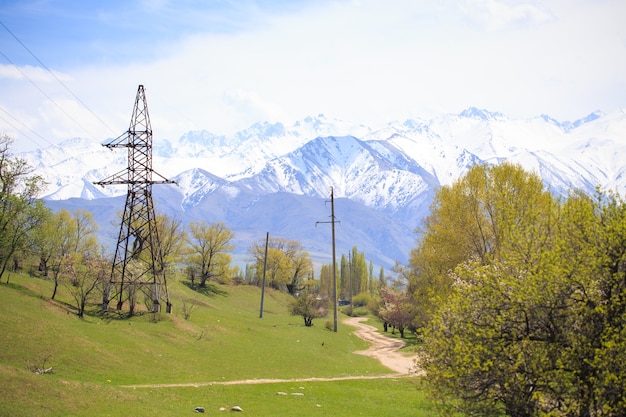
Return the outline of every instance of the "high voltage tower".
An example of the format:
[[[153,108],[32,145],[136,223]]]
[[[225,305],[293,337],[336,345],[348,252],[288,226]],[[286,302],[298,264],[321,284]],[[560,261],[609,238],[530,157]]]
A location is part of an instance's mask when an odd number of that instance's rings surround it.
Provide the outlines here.
[[[129,311],[132,315],[137,304],[144,302],[152,312],[160,311],[162,301],[166,306],[166,312],[171,312],[171,305],[167,289],[163,256],[157,229],[152,193],[152,184],[174,183],[152,170],[152,132],[145,93],[143,85],[139,85],[129,129],[115,140],[103,145],[108,148],[128,148],[128,168],[94,184],[103,186],[124,184],[128,186],[127,196],[109,281],[103,297],[103,310],[108,310],[110,301],[117,298],[117,309],[121,310],[125,302],[129,302]],[[158,180],[153,180],[153,174],[157,176]]]

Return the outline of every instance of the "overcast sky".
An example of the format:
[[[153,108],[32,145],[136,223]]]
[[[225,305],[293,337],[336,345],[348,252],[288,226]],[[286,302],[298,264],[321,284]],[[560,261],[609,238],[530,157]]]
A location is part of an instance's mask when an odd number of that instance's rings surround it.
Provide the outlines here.
[[[320,114],[375,127],[385,122],[460,112],[471,105],[503,113],[512,118],[531,118],[545,113],[559,120],[576,120],[595,110],[609,112],[626,107],[626,0],[461,0],[457,1],[383,0],[169,0],[127,0],[89,1],[67,0],[0,0],[0,131],[14,137],[16,151],[37,149],[78,135],[104,141],[128,129],[138,84],[144,84],[155,138],[176,138],[190,130],[206,129],[216,134],[229,134],[259,121],[281,122],[288,125],[307,116]]]

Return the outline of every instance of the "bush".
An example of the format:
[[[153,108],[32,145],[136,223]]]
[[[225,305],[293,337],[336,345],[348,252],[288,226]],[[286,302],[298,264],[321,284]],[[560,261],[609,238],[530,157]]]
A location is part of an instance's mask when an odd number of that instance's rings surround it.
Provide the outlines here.
[[[363,292],[353,296],[352,301],[352,305],[355,307],[359,307],[366,306],[372,301],[372,297],[369,293],[365,292]]]

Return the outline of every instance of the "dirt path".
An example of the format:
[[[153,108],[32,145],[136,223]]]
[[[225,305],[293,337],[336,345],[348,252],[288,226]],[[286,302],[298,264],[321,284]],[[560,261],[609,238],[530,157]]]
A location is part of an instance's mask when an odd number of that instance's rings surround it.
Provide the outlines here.
[[[396,351],[406,345],[403,341],[387,337],[378,333],[375,327],[362,323],[367,318],[357,317],[352,317],[342,321],[343,323],[357,328],[354,334],[372,345],[367,350],[353,352],[355,353],[376,358],[385,366],[394,372],[393,374],[377,375],[359,375],[353,376],[320,378],[316,377],[289,379],[255,379],[228,381],[223,381],[192,383],[162,384],[130,385],[126,388],[159,388],[182,387],[195,387],[217,385],[245,385],[292,382],[306,382],[351,380],[378,379],[405,377],[415,373],[415,355],[409,355]]]
[[[415,371],[415,355],[408,355],[397,351],[405,345],[404,341],[390,338],[379,333],[375,327],[362,323],[368,318],[356,317],[351,317],[343,321],[343,323],[356,327],[355,335],[371,344],[367,350],[354,352],[355,353],[376,358],[385,366],[399,374],[408,374]]]

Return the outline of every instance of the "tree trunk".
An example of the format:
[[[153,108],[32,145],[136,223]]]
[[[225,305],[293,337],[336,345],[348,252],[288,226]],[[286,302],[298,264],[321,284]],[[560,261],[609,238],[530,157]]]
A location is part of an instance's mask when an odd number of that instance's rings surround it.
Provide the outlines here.
[[[200,280],[199,287],[205,288],[206,286],[206,282],[209,280],[210,276],[209,274],[204,274],[204,272],[201,276]]]
[[[54,281],[53,292],[51,296],[51,300],[54,300],[57,292],[58,286],[58,281],[55,277]]]
[[[43,258],[40,259],[39,270],[43,276],[47,277],[48,275],[48,268],[47,261]]]

